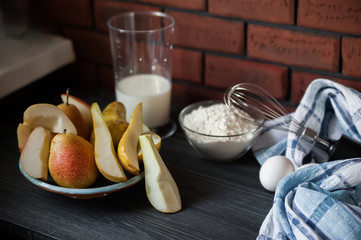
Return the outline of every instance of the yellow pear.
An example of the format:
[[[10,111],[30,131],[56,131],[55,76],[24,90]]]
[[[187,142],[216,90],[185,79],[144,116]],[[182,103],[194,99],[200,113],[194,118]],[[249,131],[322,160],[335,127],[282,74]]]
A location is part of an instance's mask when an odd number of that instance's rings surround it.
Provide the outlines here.
[[[32,128],[39,126],[49,129],[53,133],[63,133],[65,129],[67,133],[77,134],[77,131],[74,125],[67,115],[60,109],[54,105],[50,104],[43,103],[37,104],[32,105],[25,110],[24,115],[24,119],[23,124],[28,126]]]
[[[139,103],[134,110],[130,118],[129,124],[127,129],[124,134],[119,143],[117,152],[119,161],[125,170],[134,175],[138,175],[140,170],[139,168],[138,155],[137,147],[138,143],[138,138],[142,133],[143,129],[142,124],[143,126],[142,119],[142,103]]]
[[[83,138],[86,139],[88,139],[89,135],[89,130],[85,123],[85,122],[80,113],[78,109],[73,105],[59,104],[58,107],[60,109],[64,112],[73,123],[75,127],[77,130],[77,134]]]
[[[104,119],[115,120],[121,122],[126,122],[126,109],[123,103],[117,101],[113,101],[106,106],[102,112],[103,116]]]
[[[49,172],[54,181],[60,186],[70,188],[86,188],[93,184],[96,180],[99,174],[98,170],[95,163],[94,152],[94,148],[92,144],[80,136],[70,133],[56,134],[51,142],[49,160]]]
[[[115,182],[119,182],[127,180],[127,178],[117,158],[111,136],[108,128],[104,120],[98,104],[94,102],[91,107],[91,111],[93,119],[93,125],[95,139],[94,143],[95,155],[95,159],[97,167],[104,177],[111,181]]]
[[[57,107],[61,109],[68,117],[73,123],[75,127],[77,130],[77,134],[85,139],[89,139],[90,129],[86,123],[81,113],[78,108],[74,105],[73,104],[69,104],[68,100],[69,98],[69,88],[67,91],[67,98],[66,102],[58,105]]]
[[[168,169],[162,159],[152,140],[150,134],[145,135],[141,135],[139,138],[140,146],[143,152],[143,156],[145,179],[146,193],[149,200],[153,207],[162,212],[169,213],[173,213],[181,210],[182,206],[181,199],[177,185]]]
[[[20,160],[23,168],[26,173],[30,176],[34,178],[40,179],[47,182],[48,172],[48,163],[50,143],[50,131],[42,127],[36,127],[31,133],[21,153]]]
[[[121,138],[126,130],[128,126],[128,122],[126,120],[126,110],[124,105],[120,102],[114,101],[107,105],[102,112],[103,118],[110,132],[115,149],[118,145]],[[94,129],[91,135],[91,141],[94,145]]]
[[[86,123],[86,124],[90,130],[93,128],[92,117],[90,109],[90,105],[78,98],[69,94],[62,94],[61,97],[63,103],[69,102],[67,103],[72,104],[76,106],[77,107]]]

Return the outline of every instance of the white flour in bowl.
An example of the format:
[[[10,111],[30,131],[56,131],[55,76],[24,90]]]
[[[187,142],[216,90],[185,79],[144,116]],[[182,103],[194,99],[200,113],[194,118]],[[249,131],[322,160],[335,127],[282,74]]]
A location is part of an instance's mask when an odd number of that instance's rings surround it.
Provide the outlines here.
[[[228,162],[237,159],[249,150],[256,137],[258,136],[260,129],[256,130],[257,126],[248,123],[243,121],[230,111],[226,105],[222,103],[217,103],[206,107],[201,106],[184,116],[183,123],[188,129],[204,134],[213,136],[207,136],[199,134],[186,130],[185,132],[191,144],[209,160],[223,162]]]
[[[206,107],[201,106],[185,116],[184,119],[184,125],[188,128],[194,131],[204,134],[208,135],[223,136],[230,136],[245,133],[251,131],[256,128],[256,126],[243,121],[230,111],[226,105],[221,103],[217,103]],[[198,136],[197,140],[202,141],[202,136]]]

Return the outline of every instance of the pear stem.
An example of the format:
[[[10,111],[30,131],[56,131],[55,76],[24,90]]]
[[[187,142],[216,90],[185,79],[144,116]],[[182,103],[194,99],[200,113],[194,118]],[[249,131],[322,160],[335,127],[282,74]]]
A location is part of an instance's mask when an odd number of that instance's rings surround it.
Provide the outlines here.
[[[67,87],[66,94],[66,105],[69,105],[68,101],[69,99],[69,93],[70,89],[68,88]]]

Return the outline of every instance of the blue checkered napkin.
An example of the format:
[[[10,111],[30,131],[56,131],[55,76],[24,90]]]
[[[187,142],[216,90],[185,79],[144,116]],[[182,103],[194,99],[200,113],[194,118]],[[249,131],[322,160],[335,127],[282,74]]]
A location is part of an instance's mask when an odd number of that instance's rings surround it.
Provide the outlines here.
[[[266,239],[333,239],[352,240],[361,239],[361,158],[335,161],[298,169],[292,174],[281,180],[276,190],[273,205],[270,211],[266,217],[260,229],[257,239],[261,240]]]
[[[319,137],[327,141],[339,139],[342,133],[361,142],[361,94],[354,90],[332,81],[324,79],[316,79],[308,87],[298,107],[292,116],[303,125],[312,129],[317,132]],[[303,163],[312,161],[323,162],[327,161],[328,155],[323,151],[302,139],[297,134],[283,132],[279,130],[269,129],[265,129],[257,140],[252,149],[259,163],[262,164],[270,157],[276,155],[284,155],[290,159],[294,164],[296,168],[302,165]],[[279,121],[284,121],[284,119],[279,119]]]
[[[324,163],[297,170],[292,174],[281,180],[277,187],[272,208],[266,217],[260,229],[258,239],[340,239],[344,240],[351,239],[361,239],[361,158],[342,160],[331,162],[326,162],[328,158],[326,153],[292,133],[287,133],[276,130],[265,129],[252,148],[257,159],[261,165],[270,157],[276,155],[286,155],[294,164],[296,169],[306,162],[313,161]],[[310,84],[299,106],[292,115],[298,121],[317,132],[320,137],[325,140],[338,140],[341,134],[345,134],[357,140],[361,141],[361,94],[356,91],[326,79],[317,79]]]

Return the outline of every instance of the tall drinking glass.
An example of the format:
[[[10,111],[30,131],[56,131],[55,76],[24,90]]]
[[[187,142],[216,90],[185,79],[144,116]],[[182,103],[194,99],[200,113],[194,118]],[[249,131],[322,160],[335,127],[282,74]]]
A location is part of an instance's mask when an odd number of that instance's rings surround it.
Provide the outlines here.
[[[138,103],[143,102],[143,122],[154,131],[164,138],[173,134],[176,129],[176,124],[170,118],[171,95],[172,79],[171,81],[172,65],[172,55],[174,28],[174,18],[162,12],[150,11],[140,12],[128,12],[113,16],[108,21],[109,30],[115,80],[115,84],[116,100],[121,102],[125,105],[128,122],[132,113]]]

